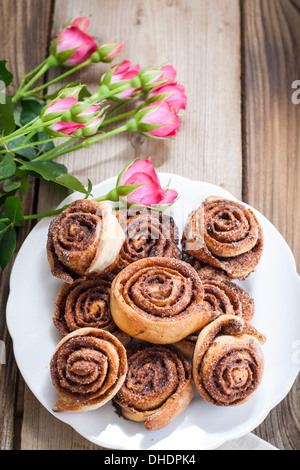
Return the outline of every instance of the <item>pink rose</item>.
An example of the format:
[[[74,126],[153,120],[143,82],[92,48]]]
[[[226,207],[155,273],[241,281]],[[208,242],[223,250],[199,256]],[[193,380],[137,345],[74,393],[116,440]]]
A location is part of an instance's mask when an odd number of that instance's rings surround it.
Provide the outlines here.
[[[178,196],[178,194],[175,190],[169,189],[166,190],[162,188],[157,174],[153,166],[150,157],[149,159],[141,160],[133,162],[125,171],[121,176],[118,183],[118,186],[122,185],[122,186],[139,184],[143,184],[127,196],[127,202],[131,204],[138,204],[147,206],[160,205],[167,205],[173,203]]]
[[[124,47],[125,46],[121,43],[107,43],[100,45],[98,48],[98,54],[99,52],[101,62],[111,62]]]
[[[77,131],[82,128],[84,128],[84,124],[83,124],[72,122],[59,121],[45,128],[45,132],[46,130],[50,135],[57,136],[70,136],[74,134]]]
[[[126,82],[129,82],[136,77],[141,69],[139,65],[131,65],[130,61],[126,60],[111,68],[111,70],[103,76],[101,80],[101,84],[107,86],[111,90],[119,88],[122,84],[126,85]],[[115,98],[119,100],[123,100],[131,97],[139,88],[129,86],[124,90],[111,96],[112,99]]]
[[[48,121],[60,116],[65,112],[71,110],[72,106],[79,102],[78,101],[77,99],[73,97],[69,97],[65,98],[59,99],[53,101],[42,110],[41,115],[43,121]]]
[[[73,67],[74,66],[81,64],[90,58],[93,53],[97,50],[97,45],[93,37],[85,33],[86,30],[90,23],[89,19],[83,17],[75,19],[71,24],[66,25],[64,29],[57,34],[51,45],[51,54],[55,57],[59,64]]]
[[[149,137],[160,138],[165,138],[175,136],[181,124],[180,118],[166,100],[161,101],[156,101],[144,107],[137,112],[135,116],[138,130],[143,134]]]
[[[83,124],[94,118],[98,115],[100,110],[100,106],[96,104],[91,105],[87,105],[83,102],[79,102],[79,103],[72,107],[72,114],[74,118],[75,121]]]
[[[167,65],[159,68],[159,70],[163,71],[163,73],[160,78],[162,81],[162,79],[175,80],[177,73],[176,69],[171,65]]]
[[[147,101],[155,101],[164,100],[168,102],[170,106],[171,106],[177,111],[181,109],[186,109],[187,99],[185,94],[185,90],[183,85],[177,83],[177,82],[170,81],[153,89],[148,93]]]
[[[140,84],[144,91],[146,91],[153,87],[156,83],[160,82],[167,80],[173,80],[176,76],[177,73],[173,66],[169,65],[168,66],[164,66],[157,68],[153,68],[149,67],[141,70],[138,75],[140,82]]]

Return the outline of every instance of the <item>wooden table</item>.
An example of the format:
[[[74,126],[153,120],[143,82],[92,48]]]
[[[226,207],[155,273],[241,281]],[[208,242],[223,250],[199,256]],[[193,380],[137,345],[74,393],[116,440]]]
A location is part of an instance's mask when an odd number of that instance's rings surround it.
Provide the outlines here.
[[[119,57],[144,66],[170,63],[178,70],[178,80],[185,85],[189,105],[183,116],[183,124],[175,139],[167,141],[156,141],[131,133],[120,135],[97,144],[94,149],[79,150],[61,158],[71,173],[86,184],[89,177],[94,184],[116,174],[133,158],[151,156],[156,169],[220,185],[264,214],[277,228],[291,247],[299,267],[300,259],[300,104],[292,101],[293,82],[300,79],[300,0],[147,0],[2,0],[0,4],[1,58],[6,60],[15,77],[14,84],[18,84],[21,77],[47,57],[51,38],[71,17],[86,16],[91,19],[90,30],[99,43],[116,37],[125,43],[126,47]],[[99,449],[55,418],[40,404],[24,383],[15,363],[10,336],[6,328],[5,311],[12,261],[1,275],[1,298],[0,338],[6,345],[6,364],[0,366],[0,423],[1,449]],[[289,394],[267,417],[254,433],[281,449],[300,449],[299,376]],[[55,186],[34,180],[24,200],[25,213],[49,210],[55,207],[67,193]],[[88,87],[97,87],[99,77],[107,67],[102,64],[97,64],[76,74],[76,79],[86,83]],[[34,225],[29,223],[19,232],[18,247]]]

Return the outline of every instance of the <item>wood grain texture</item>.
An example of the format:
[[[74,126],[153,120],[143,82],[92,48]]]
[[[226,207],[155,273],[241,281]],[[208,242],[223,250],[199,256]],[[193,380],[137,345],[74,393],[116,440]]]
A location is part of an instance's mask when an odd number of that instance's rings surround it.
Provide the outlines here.
[[[79,0],[67,1],[57,0],[54,15],[53,32],[59,30],[67,19],[82,14],[91,18],[90,31],[94,33],[99,43],[112,38],[125,42],[125,50],[118,56],[118,60],[127,59],[144,67],[170,63],[176,68],[178,81],[184,84],[188,100],[188,109],[183,114],[182,126],[176,138],[165,141],[149,139],[135,133],[122,134],[103,141],[91,149],[87,149],[64,156],[62,160],[85,185],[88,177],[95,184],[118,173],[133,158],[151,156],[155,167],[160,171],[175,173],[191,178],[223,185],[236,196],[240,198],[242,165],[241,153],[240,86],[240,53],[239,8],[238,1],[232,0],[170,1],[152,0],[148,2],[132,0],[101,2],[94,0]],[[104,64],[96,64],[73,77],[83,82],[93,91],[97,89],[100,75],[109,68]],[[48,186],[49,195],[40,198],[40,211],[55,206],[60,200],[53,200],[53,190]]]
[[[7,60],[7,67],[14,75],[14,81],[6,92],[13,93],[14,89],[18,84],[23,75],[45,59],[48,45],[48,34],[51,5],[51,1],[46,0],[41,3],[37,0],[27,0],[20,2],[16,0],[2,0],[0,4],[1,58]],[[19,440],[16,436],[23,409],[18,408],[18,386],[22,380],[16,366],[13,354],[11,339],[7,330],[5,318],[6,303],[9,290],[9,277],[13,262],[13,258],[10,263],[0,275],[0,339],[5,343],[5,364],[0,364],[0,449],[13,449],[17,444]],[[35,211],[35,183],[32,183],[26,196],[22,197],[22,202],[25,214]],[[18,249],[33,225],[28,224],[18,231]],[[32,26],[39,23],[39,29]]]
[[[183,113],[182,126],[175,139],[159,141],[131,133],[120,135],[95,145],[93,149],[85,149],[66,155],[58,160],[67,165],[71,173],[86,184],[88,177],[95,184],[115,175],[134,158],[151,156],[157,170],[180,174],[195,180],[203,180],[226,187],[237,197],[241,197],[242,185],[240,57],[240,29],[239,2],[234,0],[192,1],[151,0],[147,2],[132,0],[112,0],[108,2],[95,0],[56,0],[53,21],[53,34],[71,18],[84,15],[91,18],[90,30],[100,43],[112,38],[124,41],[125,49],[117,60],[127,59],[144,67],[170,63],[178,70],[177,79],[185,85],[188,101],[187,111]],[[75,432],[65,426],[58,439],[51,425],[60,429],[61,423],[54,422],[41,410],[34,415],[38,421],[39,437],[35,444],[40,448],[64,449],[75,448],[78,437]],[[25,395],[22,440],[22,449],[32,448],[31,432],[33,423],[32,408],[39,409],[37,401],[29,392]],[[44,211],[55,207],[67,193],[48,184],[41,184],[39,196],[39,211]],[[97,89],[100,75],[109,68],[103,64],[97,64],[77,74],[74,79],[82,81],[93,91]],[[47,430],[47,436],[42,434],[42,430]],[[87,444],[84,439],[82,443],[85,449]],[[46,427],[44,419],[49,419]]]
[[[286,239],[296,258],[298,269],[300,265],[300,211],[299,196],[300,106],[292,103],[292,82],[300,78],[299,52],[300,46],[299,28],[300,0],[147,0],[1,0],[0,5],[1,57],[9,60],[8,66],[15,73],[15,86],[22,76],[46,57],[50,39],[71,17],[88,16],[91,20],[90,31],[96,38],[98,43],[112,39],[123,41],[126,47],[118,59],[128,59],[143,66],[171,63],[178,70],[178,80],[185,85],[189,105],[183,115],[182,126],[176,138],[165,141],[156,141],[134,133],[123,134],[95,145],[93,149],[81,150],[62,157],[60,161],[85,184],[89,178],[96,184],[116,174],[133,158],[151,156],[157,170],[181,174],[192,179],[206,181],[223,186],[237,197],[254,206],[270,219]],[[1,276],[0,290],[1,296],[0,338],[6,345],[6,364],[0,367],[0,448],[30,450],[102,450],[50,414],[36,399],[18,373],[4,316],[11,264]],[[281,449],[300,449],[299,377],[289,394],[268,416],[254,433]],[[67,194],[63,188],[42,182],[38,189],[33,184],[24,202],[26,211],[31,212],[36,204],[39,211],[53,209]],[[91,91],[97,88],[100,75],[110,67],[104,64],[95,64],[71,78],[85,83]],[[19,246],[34,225],[28,223],[19,236]],[[50,76],[60,72],[55,69]]]
[[[293,251],[299,272],[300,262],[300,206],[299,202],[300,176],[300,105],[292,103],[292,83],[300,77],[300,65],[299,61],[300,47],[300,0],[275,0],[271,1],[257,0],[242,1],[243,25],[244,66],[244,121],[245,181],[243,192],[244,200],[258,209],[277,227]],[[256,430],[256,434],[282,449],[300,449],[300,413],[299,376],[288,396],[272,411],[262,425]]]

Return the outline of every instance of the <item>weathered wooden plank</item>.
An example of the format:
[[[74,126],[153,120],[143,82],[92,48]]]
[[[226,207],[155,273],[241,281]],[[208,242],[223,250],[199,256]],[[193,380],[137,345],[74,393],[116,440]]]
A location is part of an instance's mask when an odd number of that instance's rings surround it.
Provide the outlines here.
[[[37,0],[28,0],[21,2],[14,0],[3,0],[0,4],[1,55],[1,60],[7,60],[7,67],[14,75],[14,81],[7,91],[11,94],[23,75],[29,71],[44,59],[46,55],[48,37],[46,32],[49,28],[49,16],[52,0],[47,0],[42,3]],[[5,364],[0,364],[0,449],[11,449],[18,445],[19,439],[18,433],[19,427],[19,421],[18,414],[23,412],[16,407],[18,392],[18,380],[22,380],[19,376],[13,355],[11,340],[5,323],[5,311],[7,298],[9,291],[9,276],[13,260],[0,275],[0,301],[1,305],[0,330],[0,339],[5,343]],[[34,199],[35,183],[30,186],[28,193],[21,199],[25,213],[30,213],[34,206]],[[19,246],[32,228],[32,224],[28,224],[18,232],[18,242]]]
[[[299,239],[300,221],[299,187],[300,175],[300,137],[299,133],[300,119],[300,104],[294,104],[292,100],[292,85],[295,80],[299,80],[300,74],[299,56],[300,50],[300,0],[275,0],[267,2],[262,0],[247,0],[242,3],[243,21],[244,65],[244,126],[245,176],[244,199],[263,213],[279,230],[290,246],[295,256],[298,268],[300,264],[300,243]],[[299,408],[296,404],[299,399],[299,378],[288,396],[269,415],[263,424],[257,429],[256,433],[276,446],[283,449],[300,449]]]
[[[182,126],[176,138],[166,141],[155,141],[134,133],[120,135],[103,141],[91,149],[81,150],[65,156],[61,159],[85,184],[89,176],[95,184],[115,174],[133,158],[140,156],[151,156],[157,169],[180,174],[187,177],[224,185],[238,197],[241,195],[241,176],[242,170],[241,151],[240,94],[240,63],[239,12],[238,2],[234,0],[218,1],[163,1],[153,0],[146,2],[132,0],[103,2],[74,0],[76,1],[56,1],[53,31],[57,31],[68,18],[86,14],[91,20],[90,31],[94,33],[99,43],[114,37],[125,43],[125,49],[119,56],[119,60],[128,59],[133,63],[138,63],[143,67],[171,63],[178,71],[177,79],[185,85],[188,101],[188,109],[183,114]],[[76,74],[75,78],[87,84],[92,90],[96,90],[101,74],[108,69],[107,65],[97,64]],[[55,204],[51,188],[48,196],[40,198],[40,211]]]
[[[98,144],[92,149],[81,150],[63,157],[59,160],[66,164],[70,172],[86,183],[88,177],[95,184],[116,174],[133,158],[151,156],[155,167],[160,171],[175,173],[194,179],[207,181],[224,186],[236,196],[241,197],[242,188],[241,181],[242,170],[241,147],[240,30],[239,1],[233,0],[196,0],[187,2],[183,0],[152,0],[147,2],[131,0],[100,2],[96,0],[56,0],[54,13],[53,32],[58,31],[71,17],[86,16],[91,18],[90,30],[97,37],[98,43],[114,38],[124,41],[126,48],[118,58],[128,59],[133,63],[140,63],[141,67],[170,63],[178,70],[178,80],[185,85],[189,105],[183,116],[183,124],[175,139],[166,141],[154,141],[136,134],[120,135]],[[78,436],[39,408],[35,399],[29,391],[26,395],[23,426],[22,449],[43,449],[86,448],[86,440],[78,442]],[[41,184],[39,196],[39,211],[51,210],[60,202],[64,193],[51,185]],[[72,77],[85,82],[91,90],[96,89],[100,75],[108,66],[98,64]]]

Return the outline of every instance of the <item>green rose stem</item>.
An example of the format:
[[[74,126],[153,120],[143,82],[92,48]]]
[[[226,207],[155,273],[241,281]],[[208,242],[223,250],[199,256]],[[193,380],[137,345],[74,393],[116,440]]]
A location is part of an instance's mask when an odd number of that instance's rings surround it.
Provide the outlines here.
[[[93,61],[89,58],[88,60],[78,65],[71,68],[62,74],[54,78],[48,82],[33,89],[29,91],[27,91],[40,76],[48,70],[52,66],[57,64],[56,62],[55,64],[50,61],[48,66],[45,70],[41,69],[35,77],[17,94],[13,97],[13,101],[16,101],[21,98],[24,98],[35,95],[46,88],[53,84],[54,84],[88,65]]]
[[[10,148],[3,150],[0,151],[0,154],[9,152],[10,153],[17,153],[21,150],[34,147],[38,145],[41,145],[46,144],[50,142],[54,142],[57,138],[58,137],[53,137],[51,138],[42,140],[35,142],[33,142],[26,144],[23,145],[23,140],[22,142],[22,146],[21,144],[18,146],[14,148]],[[26,141],[34,135],[37,133],[35,132],[34,131],[30,137],[24,139],[24,141]]]
[[[16,153],[20,150],[42,144],[45,144],[50,142],[54,142],[58,137],[54,137],[47,139],[43,140],[26,144],[27,141],[34,135],[35,135],[36,131],[32,131],[32,132],[28,134],[20,144],[16,147],[0,151],[0,154],[8,151],[12,153]],[[114,117],[109,119],[104,120],[103,126],[126,118],[131,116],[135,114],[136,108],[127,112]],[[78,140],[77,138],[73,138],[68,141],[62,144],[62,148],[71,142],[70,141]],[[37,158],[40,160],[44,159],[44,157],[49,157],[46,153]],[[59,148],[56,146],[53,153]],[[110,135],[107,136],[112,135],[111,133],[106,133]],[[36,161],[38,159],[33,159]],[[103,138],[101,135],[101,139]]]
[[[16,153],[20,150],[42,144],[45,144],[50,142],[54,142],[58,137],[54,137],[47,139],[43,140],[26,144],[31,137],[35,135],[37,128],[28,134],[20,144],[16,147],[3,150],[0,150],[0,154],[8,151],[12,153]],[[104,120],[103,126],[129,117],[135,114],[136,109],[134,109],[129,111],[109,119]],[[71,138],[60,146],[53,149],[53,152],[49,151],[49,155],[48,156],[48,152],[43,154],[41,157],[38,157],[39,160],[43,160],[52,154],[57,152],[56,151],[59,147],[62,148],[76,140],[79,140],[76,138]],[[18,135],[11,139],[7,139],[2,143],[6,144],[10,142],[8,141],[14,140],[22,135]],[[112,131],[105,134],[105,135],[110,136]],[[54,122],[58,121],[56,119]],[[105,137],[101,137],[101,139]],[[51,158],[55,158],[54,156]]]
[[[34,69],[30,72],[24,76],[15,94],[12,98],[12,101],[15,102],[22,97],[22,92],[24,89],[26,83],[33,74],[38,73],[40,74],[40,71],[43,70],[41,74],[45,73],[46,65],[48,61],[48,58],[40,64]],[[31,78],[31,83],[34,83],[36,80],[35,76],[32,80]]]
[[[97,136],[88,138],[78,144],[71,147],[57,152],[48,154],[44,154],[39,157],[35,158],[34,161],[48,161],[78,149],[88,147],[108,137],[130,130],[136,130],[136,122],[134,118],[122,126],[119,127],[110,131]]]
[[[129,111],[122,114],[120,114],[114,117],[107,119],[108,118],[104,118],[104,121],[103,125],[106,125],[119,120],[124,119],[128,117],[130,117],[135,114],[137,110],[135,109],[133,109]]]
[[[42,65],[41,67],[35,75],[26,84],[22,84],[15,94],[12,98],[12,102],[15,102],[24,97],[34,94],[34,90],[28,93],[25,93],[39,78],[47,72],[47,71],[53,64],[48,58]]]
[[[37,117],[29,123],[23,126],[19,129],[18,130],[13,132],[6,137],[4,137],[0,140],[0,144],[5,145],[10,142],[16,139],[34,131],[44,130],[44,128],[49,126],[61,120],[61,116],[47,122],[47,126],[46,127],[44,122],[39,118],[41,117]]]
[[[92,199],[93,201],[100,202],[108,201],[117,202],[119,201],[120,196],[126,196],[144,184],[134,184],[132,185],[122,186],[116,187],[111,190],[105,195]],[[70,204],[67,204],[55,210],[34,214],[29,215],[25,215],[22,220],[34,220],[58,215],[62,212],[67,208],[68,208]],[[9,223],[11,222],[9,218],[0,218],[0,223]],[[9,225],[13,225],[12,223]]]

